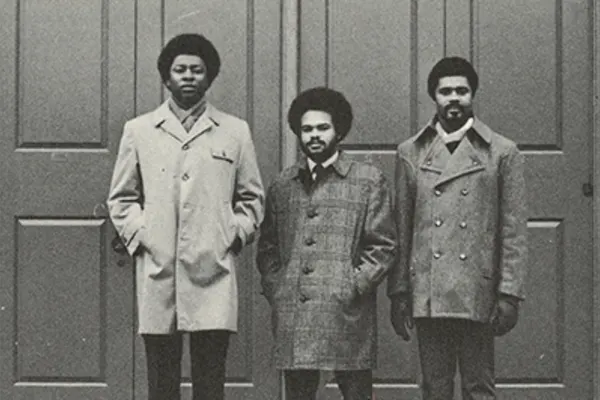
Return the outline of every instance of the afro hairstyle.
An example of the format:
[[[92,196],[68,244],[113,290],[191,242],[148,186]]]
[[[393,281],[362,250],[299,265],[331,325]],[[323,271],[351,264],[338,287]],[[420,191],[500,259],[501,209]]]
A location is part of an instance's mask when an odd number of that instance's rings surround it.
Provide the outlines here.
[[[157,67],[163,82],[166,82],[170,76],[170,69],[175,58],[181,54],[199,56],[206,65],[208,81],[210,85],[218,75],[221,63],[220,57],[215,47],[207,38],[202,35],[196,34],[182,34],[172,38],[165,46],[162,50],[158,58]]]
[[[472,65],[466,59],[459,57],[445,57],[435,64],[428,77],[428,92],[431,98],[435,100],[435,91],[441,78],[451,76],[464,76],[468,81],[474,96],[478,88],[479,81],[478,76]]]
[[[340,141],[346,137],[350,130],[352,124],[353,116],[352,107],[342,93],[326,87],[316,87],[305,91],[301,93],[292,101],[288,114],[288,123],[292,131],[298,136],[300,135],[301,119],[306,112],[311,110],[327,112],[331,116],[333,125]]]

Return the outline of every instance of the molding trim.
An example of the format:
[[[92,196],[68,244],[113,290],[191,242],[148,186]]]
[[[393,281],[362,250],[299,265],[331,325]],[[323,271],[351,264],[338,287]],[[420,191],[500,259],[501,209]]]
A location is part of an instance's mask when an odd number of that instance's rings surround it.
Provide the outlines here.
[[[597,194],[600,189],[600,2],[596,1],[588,2],[593,8],[592,12],[593,44],[592,50],[593,62],[593,110],[592,129],[591,133],[593,145],[593,156],[592,179],[594,189],[593,206],[593,273],[594,279],[593,322],[594,374],[593,372],[594,399],[600,399],[600,380],[599,376],[600,372],[600,196]]]
[[[281,33],[282,37],[281,60],[281,100],[280,104],[281,160],[280,164],[283,169],[295,163],[297,155],[297,141],[295,136],[289,128],[287,124],[287,112],[292,101],[298,93],[299,79],[299,56],[300,43],[299,20],[300,5],[299,0],[287,0],[281,2]]]

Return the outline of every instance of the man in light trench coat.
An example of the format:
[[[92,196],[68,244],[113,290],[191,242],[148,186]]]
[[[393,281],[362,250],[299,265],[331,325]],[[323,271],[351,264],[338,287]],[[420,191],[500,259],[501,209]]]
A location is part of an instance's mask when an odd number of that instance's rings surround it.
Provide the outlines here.
[[[144,340],[147,357],[149,400],[179,399],[183,332],[190,332],[190,356],[194,400],[224,398],[225,364],[229,335],[237,329],[238,296],[234,258],[246,244],[251,242],[263,216],[263,189],[249,127],[245,121],[218,110],[206,100],[205,94],[220,70],[220,57],[212,43],[201,35],[183,34],[169,41],[158,58],[158,69],[163,82],[171,94],[170,98],[155,110],[129,121],[125,125],[115,166],[108,201],[111,219],[129,253],[134,257],[136,268],[139,332]]]
[[[272,306],[272,320],[275,342],[275,367],[284,371],[287,400],[315,400],[321,370],[334,371],[340,389],[345,400],[367,400],[371,398],[372,370],[376,365],[377,319],[376,288],[386,274],[395,256],[396,234],[392,218],[390,190],[382,172],[372,165],[352,160],[347,154],[338,150],[337,145],[349,132],[352,120],[352,107],[341,93],[327,88],[313,88],[302,93],[292,102],[288,115],[288,121],[307,157],[282,172],[270,187],[267,195],[265,216],[258,245],[257,263],[262,279],[263,294]]]
[[[506,334],[516,325],[520,301],[525,297],[523,288],[526,266],[526,222],[524,160],[515,143],[496,133],[473,115],[472,101],[478,86],[478,76],[469,62],[457,56],[441,59],[433,68],[428,79],[428,92],[437,105],[437,113],[423,129],[398,147],[396,165],[396,222],[398,229],[399,261],[390,272],[388,293],[392,301],[391,316],[393,327],[405,340],[409,339],[408,329],[415,320],[421,362],[423,399],[428,400],[448,400],[453,398],[453,385],[457,362],[461,372],[463,400],[480,399],[495,399],[494,374],[494,336]]]

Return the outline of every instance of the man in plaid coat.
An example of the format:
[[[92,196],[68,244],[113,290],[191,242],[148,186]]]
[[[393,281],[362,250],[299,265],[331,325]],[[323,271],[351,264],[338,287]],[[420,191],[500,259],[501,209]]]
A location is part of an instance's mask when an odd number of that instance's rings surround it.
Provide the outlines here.
[[[275,342],[275,365],[284,371],[287,400],[313,400],[318,387],[320,370],[333,370],[345,400],[366,400],[371,398],[372,370],[376,364],[376,287],[384,277],[395,257],[396,234],[392,216],[390,191],[381,171],[371,165],[351,160],[347,155],[337,150],[337,145],[349,132],[352,120],[352,108],[341,93],[325,88],[314,88],[302,93],[293,101],[288,114],[288,121],[307,157],[281,173],[268,191],[266,202],[266,215],[261,228],[257,259],[264,295],[272,307],[272,319]]]

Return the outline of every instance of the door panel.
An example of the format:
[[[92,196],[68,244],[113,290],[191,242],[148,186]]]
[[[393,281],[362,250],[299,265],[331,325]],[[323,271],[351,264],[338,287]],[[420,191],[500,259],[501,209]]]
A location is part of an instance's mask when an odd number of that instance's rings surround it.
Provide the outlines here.
[[[479,0],[349,2],[343,5],[325,0],[302,1],[301,18],[300,88],[324,85],[343,91],[354,107],[356,122],[343,147],[355,157],[372,161],[383,169],[392,183],[395,146],[415,133],[433,114],[433,104],[426,91],[427,76],[434,63],[445,55],[458,55],[472,60],[480,75],[480,88],[475,98],[476,114],[494,129],[517,142],[526,155],[529,216],[529,272],[526,301],[523,305],[520,322],[513,333],[497,340],[496,365],[500,398],[521,399],[542,398],[546,399],[591,398],[593,376],[592,315],[592,203],[582,194],[581,186],[589,177],[592,90],[591,13],[589,1],[536,1],[532,2]],[[395,336],[389,322],[389,307],[384,285],[379,289],[379,368],[375,371],[377,399],[418,398],[419,367],[415,339],[407,345]],[[338,398],[337,388],[331,382],[325,390],[329,399]]]
[[[132,331],[133,305],[131,264],[118,269],[116,256],[109,247],[113,232],[103,207],[122,123],[132,116],[133,84],[132,62],[134,58],[133,1],[113,2],[97,0],[80,4],[62,4],[47,0],[9,2],[2,12],[3,37],[1,41],[3,53],[1,78],[3,118],[0,124],[0,157],[2,165],[2,208],[0,214],[0,294],[0,397],[8,399],[132,399],[131,376],[122,372],[132,370]]]
[[[592,241],[592,199],[583,196],[582,187],[590,175],[590,138],[592,107],[592,38],[590,1],[535,1],[526,3],[515,1],[496,2],[481,0],[476,3],[474,25],[474,56],[482,81],[478,111],[484,121],[519,143],[526,155],[529,216],[529,275],[527,288],[528,298],[523,307],[521,322],[513,333],[498,341],[497,360],[498,380],[502,382],[501,391],[511,398],[541,398],[550,399],[591,398],[593,377],[592,317],[593,288]],[[521,17],[508,23],[508,18],[516,14]]]
[[[209,100],[223,110],[249,121],[264,184],[269,184],[280,170],[280,113],[279,109],[280,91],[280,4],[267,0],[234,0],[225,8],[220,1],[148,2],[138,10],[138,63],[136,67],[138,79],[136,89],[137,115],[157,107],[166,95],[161,86],[156,61],[161,48],[168,40],[179,33],[192,32],[203,34],[212,41],[220,54],[222,63],[221,71],[208,94]],[[269,305],[260,295],[258,275],[254,265],[254,245],[245,249],[237,261],[239,296],[239,331],[231,340],[227,363],[226,395],[228,399],[260,400],[278,398],[279,380],[271,362],[271,339]],[[146,371],[143,344],[138,337],[135,342],[136,396],[146,398]],[[191,390],[187,338],[184,349],[183,372],[183,398],[190,398]]]

